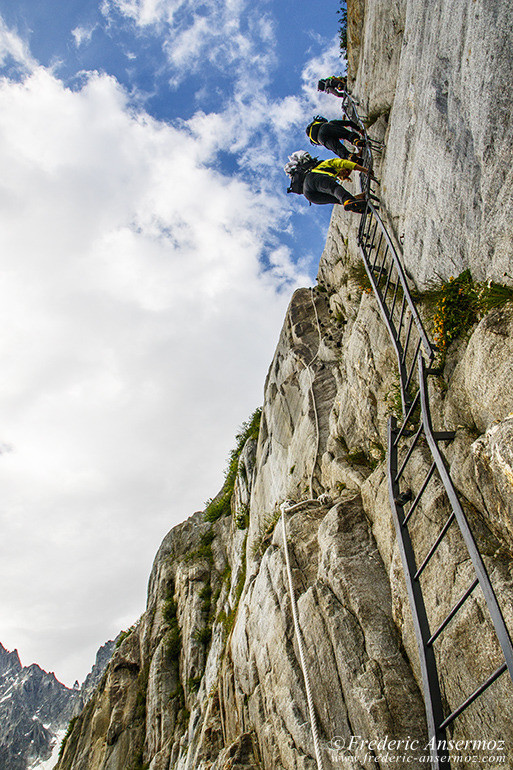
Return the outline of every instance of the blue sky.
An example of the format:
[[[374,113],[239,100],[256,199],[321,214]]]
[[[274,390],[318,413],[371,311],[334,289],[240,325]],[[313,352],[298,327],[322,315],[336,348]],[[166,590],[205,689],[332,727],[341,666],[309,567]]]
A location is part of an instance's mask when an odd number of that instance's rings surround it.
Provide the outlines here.
[[[321,4],[233,0],[104,0],[100,2],[0,1],[0,323],[5,332],[0,339],[0,582],[10,588],[0,610],[0,641],[10,649],[17,647],[25,666],[35,661],[68,684],[85,677],[98,646],[131,624],[144,609],[146,585],[154,554],[166,531],[201,507],[221,486],[225,461],[240,423],[262,402],[264,381],[293,289],[314,283],[332,207],[310,207],[300,196],[287,196],[283,167],[291,151],[308,147],[303,128],[314,113],[339,116],[339,101],[316,91],[317,78],[342,70],[337,48],[338,0]]]

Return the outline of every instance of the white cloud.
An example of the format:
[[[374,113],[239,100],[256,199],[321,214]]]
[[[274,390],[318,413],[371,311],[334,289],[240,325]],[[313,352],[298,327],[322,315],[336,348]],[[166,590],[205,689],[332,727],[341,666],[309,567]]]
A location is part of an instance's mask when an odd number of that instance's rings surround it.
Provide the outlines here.
[[[4,64],[9,57],[26,70],[31,70],[36,64],[30,53],[28,46],[18,34],[14,31],[9,29],[5,24],[4,20],[0,16],[0,64]]]
[[[171,72],[170,79],[175,86],[186,76],[197,72],[200,78],[207,66],[213,66],[237,79],[240,72],[245,72],[248,77],[263,79],[275,60],[273,51],[274,33],[273,21],[265,9],[267,2],[261,2],[256,6],[243,0],[204,0],[200,6],[193,0],[103,0],[102,13],[114,25],[117,13],[147,34],[155,34],[161,38]]]
[[[261,401],[264,379],[292,287],[310,284],[307,266],[298,264],[280,238],[291,217],[282,168],[294,136],[309,110],[317,111],[316,77],[327,70],[333,54],[308,64],[303,94],[280,100],[270,98],[264,88],[274,53],[254,41],[272,42],[273,26],[264,16],[240,22],[245,3],[205,4],[222,34],[230,29],[232,40],[224,55],[235,59],[233,93],[219,113],[196,113],[190,120],[170,126],[134,109],[116,79],[100,73],[84,73],[81,89],[70,91],[52,72],[34,63],[26,45],[4,26],[0,26],[0,56],[11,56],[28,71],[23,81],[0,80],[0,257],[2,276],[0,290],[0,366],[0,443],[11,450],[0,455],[0,581],[9,587],[0,612],[0,640],[9,647],[19,646],[24,664],[35,660],[69,682],[86,673],[96,647],[134,619],[144,606],[147,573],[162,536],[216,493],[222,479],[221,467],[237,427]],[[118,8],[140,25],[168,23],[182,3],[124,2]],[[183,31],[198,56],[208,47],[210,32],[198,21]],[[216,166],[221,150],[235,152],[241,169],[237,176],[225,177]],[[76,28],[77,46],[86,33]]]
[[[136,22],[140,26],[144,26],[157,23],[165,18],[172,21],[174,12],[183,5],[183,0],[177,0],[171,1],[167,0],[103,0],[102,7],[102,11],[107,17],[113,8],[117,8],[119,12]]]
[[[111,606],[99,602],[106,588],[122,616],[127,614],[137,596],[142,606],[146,570],[160,538],[172,521],[184,518],[217,488],[218,471],[213,468],[210,453],[219,458],[229,448],[228,424],[236,425],[260,399],[260,390],[286,300],[279,287],[308,282],[308,276],[299,274],[285,248],[270,252],[271,272],[263,273],[259,260],[271,228],[285,213],[276,200],[253,192],[249,186],[204,167],[203,135],[178,131],[127,111],[123,93],[112,79],[95,74],[78,94],[70,92],[41,68],[22,84],[4,84],[0,92],[1,160],[11,167],[3,182],[2,253],[8,257],[0,320],[11,329],[0,353],[4,368],[2,438],[15,446],[1,466],[5,539],[15,553],[27,548],[32,570],[46,575],[32,599],[22,572],[12,599],[30,612],[10,629],[15,644],[27,639],[37,612],[37,626],[49,627],[56,610],[69,632],[48,633],[49,657],[76,636],[90,642],[82,625],[117,629]],[[7,554],[3,565],[13,578],[19,563]],[[70,582],[77,601],[69,603]],[[179,510],[172,510],[172,500],[181,500]],[[66,586],[55,589],[64,573]],[[143,518],[147,539],[140,535]]]
[[[203,164],[209,154],[202,132],[162,124],[129,108],[125,94],[113,78],[93,73],[79,92],[69,90],[51,73],[39,67],[21,83],[0,82],[0,196],[2,283],[0,287],[0,325],[8,332],[1,336],[0,439],[14,448],[0,458],[2,541],[1,581],[10,588],[2,609],[2,642],[19,647],[25,660],[39,650],[38,662],[68,679],[81,649],[101,643],[109,628],[114,635],[122,618],[143,608],[147,571],[160,540],[170,526],[194,512],[220,485],[222,459],[227,453],[237,426],[260,401],[262,384],[291,287],[309,281],[283,248],[275,252],[273,229],[286,220],[285,204]],[[261,260],[268,249],[272,268],[264,271]],[[70,643],[78,645],[68,660]]]
[[[86,27],[78,26],[72,30],[72,35],[75,41],[76,48],[79,48],[82,44],[90,42],[93,34],[97,28],[98,25],[92,25],[94,26]]]

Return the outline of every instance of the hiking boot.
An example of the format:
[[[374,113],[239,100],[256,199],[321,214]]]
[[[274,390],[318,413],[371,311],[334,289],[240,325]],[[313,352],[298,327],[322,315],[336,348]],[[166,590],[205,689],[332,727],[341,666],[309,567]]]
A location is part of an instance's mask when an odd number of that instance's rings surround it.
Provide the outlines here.
[[[362,213],[365,211],[367,204],[365,200],[359,199],[361,200],[352,200],[344,202],[344,208],[345,210],[357,213]]]

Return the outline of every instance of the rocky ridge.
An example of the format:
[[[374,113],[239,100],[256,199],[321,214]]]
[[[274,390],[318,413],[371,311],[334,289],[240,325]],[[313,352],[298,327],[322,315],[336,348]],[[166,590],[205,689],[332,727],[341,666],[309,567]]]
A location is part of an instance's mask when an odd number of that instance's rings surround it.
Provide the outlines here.
[[[25,770],[39,759],[47,759],[52,751],[56,733],[66,727],[72,714],[74,705],[78,696],[78,691],[67,688],[56,679],[54,674],[45,672],[36,664],[26,667],[22,666],[17,651],[9,652],[0,644],[0,766],[8,770]]]
[[[9,652],[0,643],[0,767],[4,770],[35,770],[53,756],[71,718],[79,713],[92,695],[107,666],[116,643],[111,640],[101,647],[97,654],[94,666],[81,687],[77,683],[72,690],[58,681],[53,673],[48,673],[35,664],[23,668],[16,650]]]
[[[249,768],[311,770],[317,766],[288,592],[279,506],[286,500],[305,503],[286,518],[294,584],[326,769],[389,767],[376,747],[384,737],[397,742],[419,741],[408,767],[426,768],[426,731],[417,649],[388,500],[385,455],[388,416],[397,410],[398,378],[394,354],[374,298],[365,287],[356,241],[357,218],[335,210],[314,289],[300,289],[293,295],[267,379],[258,441],[249,441],[241,455],[230,515],[209,524],[200,511],[166,535],[149,576],[147,611],[116,651],[102,681],[68,736],[58,770],[221,770]],[[493,30],[488,15],[496,5],[438,0],[429,11],[417,0],[379,3],[356,0],[349,3],[350,80],[372,124],[373,135],[387,142],[378,173],[382,181],[382,212],[403,249],[404,262],[420,287],[469,267],[477,279],[499,279],[513,257],[501,235],[509,231],[504,212],[497,209],[492,177],[507,147],[496,131],[494,154],[484,146],[484,130],[494,133],[507,90],[496,107],[480,98],[490,55],[501,63],[500,83],[508,76],[501,55],[510,3],[497,4]],[[446,351],[442,374],[431,386],[432,409],[439,429],[456,431],[446,450],[447,461],[509,625],[513,631],[513,484],[511,379],[513,308],[509,305],[490,311]],[[500,653],[478,592],[450,626],[440,646],[438,660],[446,706],[456,706],[500,662]],[[504,676],[458,720],[450,736],[456,740],[499,740],[513,746],[512,683]],[[443,617],[468,585],[471,566],[456,534],[449,534],[426,571],[426,600],[433,622]],[[432,484],[422,504],[424,528],[414,528],[415,544],[426,552],[447,512],[440,484]],[[427,453],[420,443],[408,469],[412,486],[427,473]],[[476,72],[468,82],[467,43]],[[505,200],[512,188],[505,174],[500,194]],[[448,29],[461,46],[448,47]],[[457,767],[476,767],[463,757]],[[447,142],[448,124],[456,140]],[[473,193],[479,167],[478,196]]]

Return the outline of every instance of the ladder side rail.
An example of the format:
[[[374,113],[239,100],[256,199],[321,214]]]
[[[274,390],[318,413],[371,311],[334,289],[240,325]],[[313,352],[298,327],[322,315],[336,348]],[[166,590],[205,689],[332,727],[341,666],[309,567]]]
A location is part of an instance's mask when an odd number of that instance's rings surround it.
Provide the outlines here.
[[[392,254],[407,304],[412,314],[419,333],[421,337],[424,350],[429,361],[433,360],[436,351],[434,346],[430,341],[424,328],[422,321],[412,298],[407,279],[403,268],[394,245],[382,220],[372,203],[368,200],[368,209],[377,222],[388,244]]]
[[[386,325],[396,353],[398,367],[399,369],[403,417],[407,414],[411,405],[411,397],[404,387],[408,375],[405,364],[403,362],[403,351],[396,328],[392,320],[389,316],[387,309],[381,301],[381,293],[376,283],[375,277],[373,273],[370,269],[368,259],[365,251],[365,247],[360,244],[360,250],[365,267],[381,312],[382,317]]]
[[[397,290],[401,285],[392,248],[384,236],[385,232],[381,225],[376,230],[379,221],[369,216],[362,230],[359,245],[365,268],[384,321],[387,327],[396,352],[400,377],[401,397],[404,417],[409,412],[415,394],[411,392],[413,374],[422,343],[417,327],[412,316],[404,292],[400,308],[397,304]],[[390,292],[390,283],[395,283],[395,292]],[[408,319],[405,323],[405,315]]]
[[[498,678],[507,670],[513,681],[513,645],[485,565],[476,543],[437,442],[454,438],[454,432],[433,432],[426,376],[435,373],[431,368],[437,348],[430,342],[411,294],[403,267],[387,230],[370,198],[370,178],[360,175],[360,187],[366,194],[366,207],[361,218],[358,234],[358,243],[367,273],[398,358],[404,423],[399,431],[395,416],[389,419],[388,481],[390,502],[413,618],[420,658],[429,733],[435,747],[431,752],[431,765],[433,769],[450,767],[449,758],[439,755],[438,747],[445,737],[445,729]],[[504,658],[504,663],[444,720],[439,681],[433,644],[472,594],[478,584],[481,588]],[[476,578],[452,608],[433,634],[429,632],[429,622],[419,578],[445,536],[453,521],[457,522],[475,571]],[[418,569],[416,559],[407,524],[436,469],[446,493],[451,509],[451,514]],[[430,470],[409,512],[405,515],[405,504],[410,497],[400,494],[399,481],[422,430],[424,432],[433,460]],[[419,394],[421,410],[420,427],[398,472],[398,445],[401,437],[408,438],[413,434],[406,428],[407,416],[411,416]],[[351,97],[346,94],[343,105],[349,118],[362,127],[365,141],[362,157],[372,169],[372,145]],[[419,336],[413,358],[405,370],[413,321]],[[403,293],[398,329],[393,319],[400,283]],[[413,401],[409,392],[416,363],[418,368],[418,390]],[[389,306],[387,301],[390,285],[394,288]],[[380,258],[381,242],[386,244],[384,255]],[[381,233],[377,249],[375,237],[378,229]],[[394,265],[397,272],[397,284],[392,279]],[[387,265],[388,251],[390,250],[393,264]],[[408,322],[404,325],[406,306],[409,312]],[[427,369],[421,350],[421,346],[428,362]],[[377,250],[371,265],[372,248]],[[379,285],[384,276],[384,293]],[[402,331],[407,335],[401,342]],[[371,236],[372,221],[374,229]]]
[[[368,136],[365,125],[359,115],[352,97],[346,92],[342,102],[342,107],[348,118],[358,125],[360,129],[363,133],[364,145],[362,156],[362,165],[368,168],[372,171],[373,165],[373,158],[370,139]],[[371,180],[369,174],[360,174],[360,188],[361,192],[365,193],[366,197],[371,193]]]
[[[450,764],[446,752],[440,751],[438,747],[445,745],[446,737],[445,729],[441,726],[444,720],[440,686],[435,656],[433,647],[426,644],[431,635],[427,614],[420,584],[413,576],[417,570],[412,542],[407,528],[403,527],[404,513],[402,504],[396,502],[400,494],[397,478],[398,457],[395,436],[397,429],[397,419],[391,415],[388,425],[388,481],[390,502],[405,579],[407,591],[409,597],[418,649],[423,685],[428,734],[430,741],[430,757],[432,770],[449,770]]]
[[[513,644],[494,590],[485,565],[476,543],[452,481],[434,435],[432,424],[427,388],[427,377],[425,364],[422,355],[419,359],[419,379],[421,399],[421,410],[425,436],[439,475],[448,497],[470,557],[490,614],[505,660],[510,676],[513,682]]]
[[[349,119],[356,123],[366,132],[365,127],[359,115],[354,102],[353,98],[346,92],[343,98],[342,103],[342,107]]]
[[[365,214],[365,223],[359,232],[359,243],[365,267],[397,354],[404,416],[410,407],[414,393],[412,391],[413,375],[422,344],[427,339],[427,335],[420,336],[418,326],[419,318],[411,313],[412,302],[404,291],[400,273],[397,268],[398,262],[397,255],[384,226],[380,219],[374,216],[369,206],[369,214]],[[397,300],[400,287],[402,291],[402,301],[398,305]],[[389,290],[394,284],[394,291]]]

